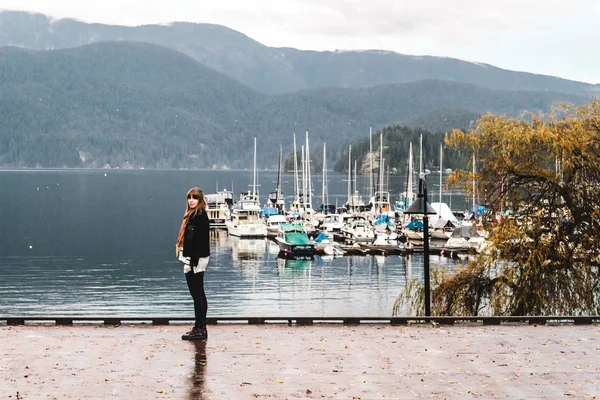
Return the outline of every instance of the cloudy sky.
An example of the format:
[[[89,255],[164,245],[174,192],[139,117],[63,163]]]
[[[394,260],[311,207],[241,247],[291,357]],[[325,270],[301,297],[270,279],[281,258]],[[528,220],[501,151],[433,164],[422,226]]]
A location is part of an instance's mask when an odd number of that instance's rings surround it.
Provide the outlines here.
[[[72,0],[0,0],[0,9],[24,10],[44,13],[58,18],[70,17],[89,22],[130,25],[183,21],[221,24],[237,30],[266,45],[321,50],[348,49],[385,49],[407,54],[445,56],[492,64],[503,68],[551,75],[600,84],[600,1],[596,0],[304,0],[104,0],[100,1]]]

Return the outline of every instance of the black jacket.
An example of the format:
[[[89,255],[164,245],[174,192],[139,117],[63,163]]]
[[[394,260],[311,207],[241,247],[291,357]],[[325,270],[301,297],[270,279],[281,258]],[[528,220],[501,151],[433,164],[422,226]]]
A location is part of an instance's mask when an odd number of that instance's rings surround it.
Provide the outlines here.
[[[200,257],[208,257],[210,253],[209,226],[209,220],[207,214],[204,210],[199,210],[194,216],[190,217],[185,229],[183,248],[183,256],[190,257],[190,266],[196,266]]]

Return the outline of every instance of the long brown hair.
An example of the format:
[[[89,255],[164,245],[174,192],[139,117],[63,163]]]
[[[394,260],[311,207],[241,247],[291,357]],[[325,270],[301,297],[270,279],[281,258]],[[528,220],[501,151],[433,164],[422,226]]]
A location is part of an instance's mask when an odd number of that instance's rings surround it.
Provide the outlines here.
[[[186,199],[186,211],[184,214],[182,223],[179,230],[177,241],[177,246],[182,247],[183,245],[185,228],[191,217],[196,215],[198,211],[206,209],[206,203],[203,192],[200,188],[194,187],[187,192]],[[194,208],[190,208],[187,200],[192,197],[198,199],[198,205]]]

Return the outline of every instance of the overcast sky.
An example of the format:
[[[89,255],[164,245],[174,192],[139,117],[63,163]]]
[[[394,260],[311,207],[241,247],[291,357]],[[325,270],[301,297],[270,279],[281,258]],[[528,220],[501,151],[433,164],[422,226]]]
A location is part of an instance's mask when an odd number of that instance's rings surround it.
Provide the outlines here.
[[[384,49],[406,54],[445,56],[487,63],[503,68],[551,75],[600,84],[600,0],[331,0],[107,0],[97,1],[75,0],[0,0],[0,9],[24,10],[44,13],[58,18],[71,17],[87,22],[128,25],[134,25],[183,21],[221,24],[239,31],[268,46],[289,47],[320,50],[349,49]]]

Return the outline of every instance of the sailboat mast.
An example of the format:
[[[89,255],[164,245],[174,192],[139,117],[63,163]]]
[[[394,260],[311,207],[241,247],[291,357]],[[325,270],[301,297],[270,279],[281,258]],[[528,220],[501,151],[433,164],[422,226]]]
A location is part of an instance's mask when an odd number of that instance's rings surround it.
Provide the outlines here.
[[[307,183],[308,187],[307,188],[308,192],[307,193],[307,201],[308,207],[312,209],[312,193],[311,170],[311,164],[310,157],[309,144],[308,129],[306,132],[306,157]]]
[[[302,163],[301,161],[302,167],[302,200],[301,207],[305,209],[306,197],[306,177],[305,170],[306,166],[305,159],[305,152],[304,145],[301,145],[301,155]]]
[[[441,219],[442,199],[442,192],[443,178],[442,174],[443,168],[443,144],[440,144],[440,165],[439,180],[440,178],[439,187],[439,203],[440,201],[439,209],[439,213]]]
[[[355,160],[354,167],[354,193],[358,192],[357,191],[357,160]]]
[[[374,185],[373,178],[373,170],[372,149],[372,129],[370,126],[369,140],[370,148],[369,152],[370,172],[370,184],[369,186],[370,190],[369,195],[369,199],[373,198],[373,183]]]
[[[294,197],[296,201],[297,203],[298,201],[299,197],[298,188],[299,190],[298,177],[298,165],[297,156],[296,141],[296,137],[294,132],[293,139],[293,148],[294,170]]]
[[[351,159],[351,145],[349,145],[348,158],[348,204],[351,205]]]
[[[419,177],[422,178],[424,177],[423,170],[423,157],[422,134],[420,136],[420,145],[419,164]]]
[[[282,196],[281,194],[282,174],[282,147],[280,143],[279,161],[278,170],[277,184],[276,203],[277,204],[280,200]]]
[[[476,171],[475,160],[475,153],[473,153],[473,180],[472,182],[473,198],[472,202],[473,206],[473,215],[476,215],[476,208],[475,210],[476,204],[476,188],[475,175]]]
[[[409,197],[410,195],[409,201],[412,202],[414,197],[413,192],[414,194],[413,185],[414,187],[413,178],[413,158],[412,143],[410,143],[409,148],[409,155],[408,176],[408,185],[407,183],[408,188],[407,193],[410,193]]]
[[[253,195],[256,200],[257,195],[256,197],[256,137],[254,137],[254,153],[253,172]]]
[[[323,146],[323,152],[322,173],[322,198],[323,210],[326,214],[326,201],[325,197],[326,185],[326,143],[324,143]]]
[[[389,171],[390,169],[388,164],[386,167],[385,165],[386,171],[386,180],[385,191],[388,192],[389,192],[389,185],[390,173]],[[388,199],[388,201],[392,201],[390,200]],[[385,159],[384,162],[385,164]]]
[[[383,181],[384,177],[383,162],[383,148],[382,133],[380,133],[380,145],[379,164],[379,168],[380,172],[379,175],[380,179],[379,185],[380,197],[380,201],[382,200],[381,198],[383,190]]]

